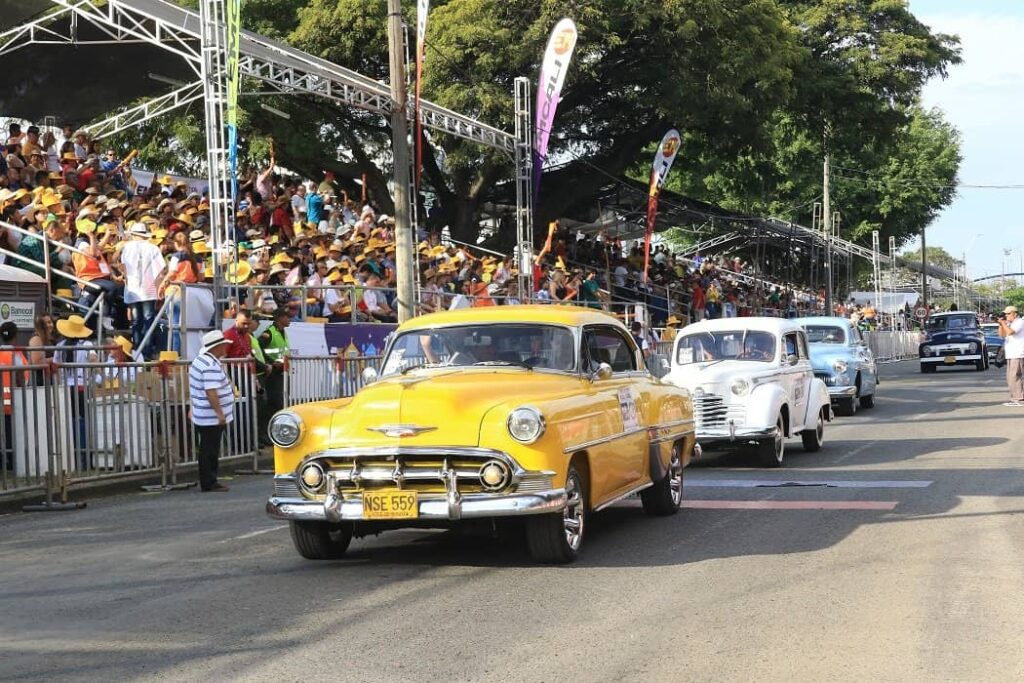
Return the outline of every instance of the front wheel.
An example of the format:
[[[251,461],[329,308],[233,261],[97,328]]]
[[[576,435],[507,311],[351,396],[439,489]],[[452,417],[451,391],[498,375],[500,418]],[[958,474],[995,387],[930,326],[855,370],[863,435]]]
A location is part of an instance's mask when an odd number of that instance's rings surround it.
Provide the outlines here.
[[[836,407],[836,413],[841,416],[854,416],[857,411],[859,403],[857,397],[853,397],[849,398],[845,398],[837,402]]]
[[[986,363],[984,359],[976,361],[975,366],[977,371],[985,371],[987,368]]]
[[[824,418],[821,410],[819,410],[815,427],[813,430],[806,430],[801,433],[802,442],[805,451],[810,452],[817,452],[821,450],[823,442],[824,430]]]
[[[922,374],[926,374],[935,372],[937,366],[930,364],[921,364],[920,369]]]
[[[302,557],[312,560],[321,560],[338,559],[343,557],[351,541],[353,533],[352,523],[331,524],[324,522],[307,522],[291,521],[290,526],[290,532],[295,548]]]
[[[574,561],[578,556],[583,540],[587,515],[585,482],[574,465],[570,465],[566,479],[567,505],[562,512],[550,514],[535,515],[526,517],[526,537],[530,555],[538,562],[550,564],[564,564]]]
[[[862,396],[860,399],[860,407],[865,409],[869,409],[874,407],[875,403],[874,393],[866,396]]]
[[[780,415],[777,421],[775,437],[757,443],[757,459],[762,467],[780,467],[783,461],[785,448],[784,443],[785,436],[782,416]]]
[[[641,499],[644,511],[649,515],[658,516],[667,516],[675,514],[681,506],[683,491],[683,467],[680,446],[677,444],[673,446],[667,474],[659,481],[641,492]]]

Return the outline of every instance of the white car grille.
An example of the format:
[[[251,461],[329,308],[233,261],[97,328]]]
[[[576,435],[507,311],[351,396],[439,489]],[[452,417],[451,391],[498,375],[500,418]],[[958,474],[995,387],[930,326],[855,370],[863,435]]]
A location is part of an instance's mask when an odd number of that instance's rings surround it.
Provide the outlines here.
[[[745,405],[727,404],[721,396],[710,394],[701,395],[693,398],[694,411],[694,417],[697,429],[727,426],[730,421],[737,425],[743,425],[745,418]]]

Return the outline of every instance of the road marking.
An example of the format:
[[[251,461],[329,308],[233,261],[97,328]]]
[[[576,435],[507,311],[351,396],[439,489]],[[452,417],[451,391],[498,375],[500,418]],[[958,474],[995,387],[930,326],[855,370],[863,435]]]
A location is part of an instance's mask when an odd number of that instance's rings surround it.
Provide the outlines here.
[[[897,501],[787,501],[769,500],[765,501],[747,500],[685,500],[681,503],[683,508],[704,509],[763,510],[880,510],[887,511],[894,510],[898,503]]]
[[[225,543],[238,540],[243,540],[267,533],[288,528],[288,525],[280,525],[272,527],[258,530],[237,536],[222,540],[220,543]]]
[[[761,480],[709,479],[695,481],[691,478],[684,481],[684,488],[772,488],[795,487],[856,488],[860,489],[881,488],[885,489],[900,488],[925,488],[931,485],[933,481],[917,480]]]

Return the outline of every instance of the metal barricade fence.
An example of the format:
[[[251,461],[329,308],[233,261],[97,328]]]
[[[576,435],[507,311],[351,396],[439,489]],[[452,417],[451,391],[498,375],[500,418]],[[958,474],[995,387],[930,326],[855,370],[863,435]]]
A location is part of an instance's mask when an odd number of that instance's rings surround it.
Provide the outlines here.
[[[880,362],[892,362],[917,358],[921,336],[919,332],[909,331],[871,331],[862,333],[876,360]]]
[[[350,358],[335,356],[288,356],[285,365],[285,374],[284,405],[290,406],[311,402],[353,396],[363,385],[362,373],[368,367],[377,368],[382,356],[365,356]]]
[[[39,491],[64,498],[69,490],[93,482],[159,475],[162,487],[177,484],[180,467],[197,464],[196,437],[189,413],[188,361],[21,365],[0,367],[0,386],[4,399],[4,417],[0,427],[0,496]],[[250,459],[255,470],[259,453],[257,425],[255,363],[250,359],[224,360],[222,364],[237,389],[234,416],[226,431],[220,462]]]

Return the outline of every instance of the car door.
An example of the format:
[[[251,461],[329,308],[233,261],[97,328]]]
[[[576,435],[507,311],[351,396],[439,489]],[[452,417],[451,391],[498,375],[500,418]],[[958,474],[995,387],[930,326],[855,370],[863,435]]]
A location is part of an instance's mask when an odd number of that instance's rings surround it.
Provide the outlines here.
[[[791,434],[803,428],[807,409],[810,380],[813,375],[811,368],[806,338],[803,331],[794,331],[784,334],[783,339],[783,358],[789,380],[790,392],[790,422]],[[789,366],[787,359],[794,355],[797,360],[795,365]]]
[[[584,329],[581,356],[584,360],[586,371],[592,375],[602,361],[612,367],[611,377],[593,381],[593,391],[602,411],[598,420],[602,425],[602,434],[586,449],[590,455],[592,500],[595,506],[640,484],[647,474],[648,460],[647,423],[651,397],[638,377],[648,374],[641,367],[640,352],[631,338],[614,326],[591,326]]]
[[[853,341],[851,350],[858,362],[862,378],[861,389],[861,395],[870,395],[874,393],[877,382],[877,366],[873,354],[858,328],[851,326],[849,333]]]

